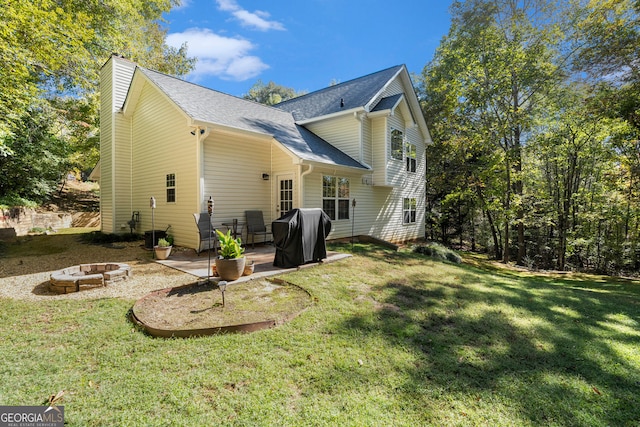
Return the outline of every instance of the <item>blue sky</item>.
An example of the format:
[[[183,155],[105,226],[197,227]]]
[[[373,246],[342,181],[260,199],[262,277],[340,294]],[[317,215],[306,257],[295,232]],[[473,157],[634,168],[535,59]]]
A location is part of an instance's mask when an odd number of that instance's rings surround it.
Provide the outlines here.
[[[448,9],[451,0],[271,0],[182,0],[183,4],[166,15],[168,31],[167,43],[178,47],[184,42],[188,43],[189,55],[198,57],[197,69],[187,77],[189,81],[236,96],[243,96],[259,78],[265,83],[270,81],[298,90],[313,91],[326,87],[333,82],[342,82],[396,65],[405,63],[410,73],[419,73],[431,59],[441,39],[448,31],[450,20]]]

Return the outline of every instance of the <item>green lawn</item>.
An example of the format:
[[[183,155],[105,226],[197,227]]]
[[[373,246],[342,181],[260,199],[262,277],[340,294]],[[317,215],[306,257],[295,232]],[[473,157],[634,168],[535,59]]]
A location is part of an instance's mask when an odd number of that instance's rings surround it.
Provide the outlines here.
[[[640,282],[585,276],[580,277],[540,275],[495,267],[477,257],[469,258],[476,266],[445,263],[407,252],[396,253],[370,245],[356,245],[353,258],[289,274],[286,279],[307,289],[316,299],[315,305],[291,322],[280,327],[250,334],[167,340],[150,338],[138,331],[126,316],[134,301],[111,299],[84,301],[50,301],[43,303],[0,300],[0,405],[36,405],[63,389],[66,423],[71,426],[206,425],[314,426],[319,425],[381,426],[456,425],[510,426],[545,425],[598,426],[639,426],[640,418]],[[333,247],[348,252],[351,245]]]

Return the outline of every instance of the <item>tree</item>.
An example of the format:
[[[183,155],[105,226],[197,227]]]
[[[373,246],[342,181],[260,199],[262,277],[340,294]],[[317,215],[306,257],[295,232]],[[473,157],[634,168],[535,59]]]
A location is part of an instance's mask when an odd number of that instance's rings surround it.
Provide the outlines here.
[[[274,105],[305,94],[305,91],[298,92],[294,89],[279,85],[270,80],[266,85],[259,79],[249,90],[247,94],[243,95],[244,99],[250,100],[267,105]]]
[[[51,132],[55,121],[55,115],[45,102],[40,107],[35,107],[24,113],[20,120],[15,122],[16,129],[4,140],[11,154],[4,156],[0,156],[0,198],[21,198],[41,202],[53,191],[62,176],[67,173],[70,165],[68,159],[70,148],[62,139]]]
[[[579,3],[574,13],[576,24],[573,36],[573,47],[577,52],[573,65],[573,69],[579,72],[587,72],[594,80],[599,81],[605,76],[610,79],[626,82],[640,82],[640,60],[638,47],[640,43],[640,0],[588,0],[584,5]]]
[[[601,210],[593,205],[595,200],[602,200],[602,194],[594,194],[605,189],[601,186],[593,186],[594,182],[600,182],[604,173],[615,168],[613,161],[614,155],[611,143],[611,137],[622,124],[619,120],[612,120],[602,116],[589,102],[588,88],[574,84],[566,87],[560,92],[555,104],[549,108],[528,147],[535,155],[538,171],[532,169],[532,176],[539,176],[539,182],[532,181],[532,187],[538,188],[537,196],[547,202],[548,223],[553,225],[553,232],[557,237],[557,242],[546,244],[555,247],[556,257],[556,267],[561,270],[565,269],[569,238],[589,240],[589,236],[582,233],[579,226],[589,227],[583,214]]]
[[[196,59],[187,57],[186,44],[178,49],[165,45],[166,31],[162,26],[162,14],[178,4],[178,0],[107,0],[95,1],[73,0],[44,0],[22,1],[0,0],[0,82],[0,175],[8,173],[9,163],[7,159],[20,163],[19,155],[28,153],[14,150],[16,140],[31,140],[38,135],[46,139],[52,135],[69,145],[67,166],[85,169],[95,164],[98,144],[99,70],[113,52],[117,52],[142,65],[175,75],[184,75],[193,68]],[[49,129],[34,134],[24,125],[46,114]],[[35,165],[33,170],[43,172],[43,178],[50,175],[42,168],[49,164],[36,156],[30,159],[43,165]],[[41,194],[37,192],[20,191],[24,193]],[[43,140],[45,147],[51,141]]]
[[[515,223],[517,230],[517,262],[521,263],[525,253],[525,243],[522,168],[522,150],[524,139],[530,130],[547,92],[556,87],[563,77],[561,70],[556,64],[559,50],[556,43],[559,28],[553,20],[553,11],[550,4],[542,0],[523,1],[501,0],[486,1],[469,0],[453,2],[451,29],[440,45],[433,60],[423,72],[426,81],[425,85],[442,84],[440,96],[467,133],[474,133],[500,150],[503,163],[504,194],[502,200],[503,228],[503,262],[510,261],[510,226]],[[438,76],[434,83],[433,76]]]
[[[79,83],[81,66],[76,68],[90,59],[90,53],[86,48],[95,38],[95,33],[89,24],[91,17],[84,13],[70,14],[52,0],[18,1],[3,0],[0,9],[0,20],[3,24],[0,28],[0,132],[5,133],[29,110],[41,94],[46,83],[65,80],[70,85]]]

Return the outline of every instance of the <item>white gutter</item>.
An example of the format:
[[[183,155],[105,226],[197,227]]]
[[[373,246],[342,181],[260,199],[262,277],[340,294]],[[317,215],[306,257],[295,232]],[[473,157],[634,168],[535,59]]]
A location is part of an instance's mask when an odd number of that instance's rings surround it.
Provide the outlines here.
[[[353,108],[348,110],[340,111],[322,116],[314,117],[309,119],[301,120],[296,120],[295,123],[299,125],[303,125],[313,123],[332,118],[341,116],[343,115],[356,113],[361,111],[366,113],[366,110],[362,107]]]

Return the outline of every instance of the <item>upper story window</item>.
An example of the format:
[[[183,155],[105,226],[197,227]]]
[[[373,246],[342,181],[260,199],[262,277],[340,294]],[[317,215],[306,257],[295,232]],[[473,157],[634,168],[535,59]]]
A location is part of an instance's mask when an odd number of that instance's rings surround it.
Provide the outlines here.
[[[350,200],[349,179],[345,178],[330,176],[323,176],[323,211],[333,220],[349,219]]]
[[[406,143],[406,170],[409,172],[416,172],[417,166],[417,152],[416,145],[411,143]]]
[[[176,178],[175,173],[171,173],[166,175],[166,199],[167,203],[174,203],[176,200]]]
[[[391,129],[391,158],[402,161],[403,160],[404,138],[403,132],[397,129]]]

